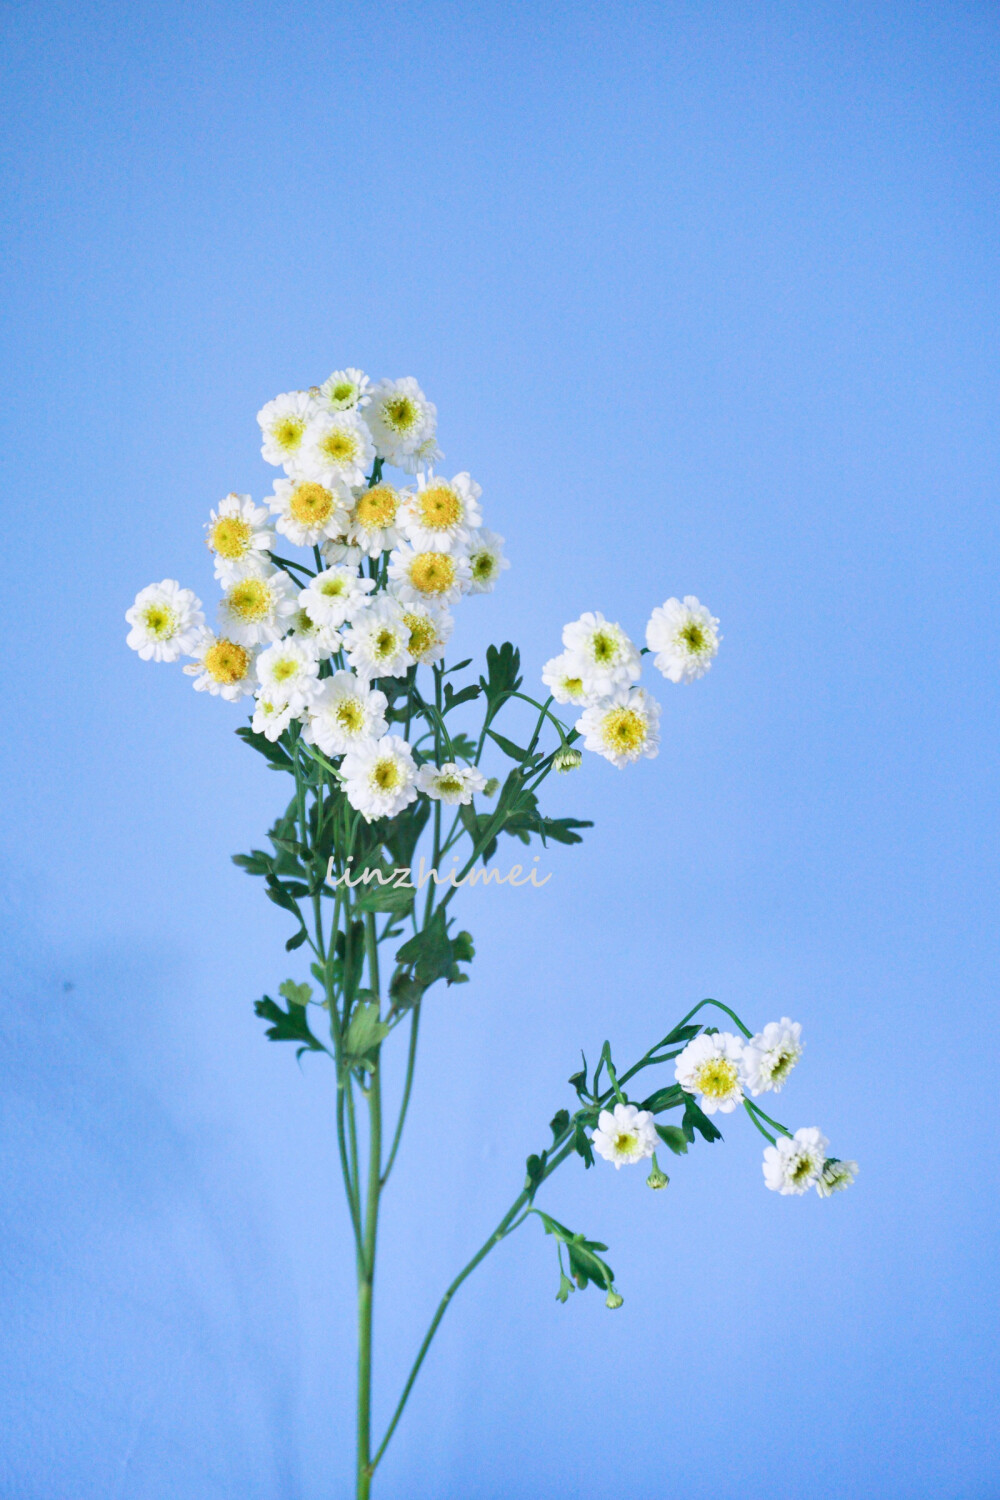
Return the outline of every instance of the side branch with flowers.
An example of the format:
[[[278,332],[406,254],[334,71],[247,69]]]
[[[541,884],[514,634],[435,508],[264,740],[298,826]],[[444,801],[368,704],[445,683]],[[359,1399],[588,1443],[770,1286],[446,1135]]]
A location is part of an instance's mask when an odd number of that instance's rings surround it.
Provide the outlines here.
[[[635,1063],[619,1072],[607,1041],[592,1073],[587,1063],[571,1079],[577,1106],[555,1111],[549,1143],[526,1160],[524,1184],[500,1222],[445,1291],[382,1435],[375,1437],[372,1415],[372,1319],[381,1201],[396,1163],[411,1098],[422,1008],[433,985],[467,982],[475,944],[450,911],[456,893],[490,875],[501,837],[575,845],[590,822],[546,816],[538,800],[545,778],[580,766],[582,746],[621,768],[657,754],[660,707],[639,682],[643,655],[673,684],[703,677],[719,650],[718,622],[695,597],[671,598],[650,613],[642,652],[619,625],[591,612],[564,627],[562,652],[544,665],[544,700],[522,690],[519,653],[510,643],[488,648],[483,671],[470,674],[471,658],[447,667],[444,654],[455,623],[449,608],[465,596],[492,591],[506,566],[502,538],[484,527],[479,488],[467,472],[441,477],[435,409],[412,378],[371,384],[359,370],[345,369],[319,386],[278,396],[258,413],[264,459],[283,470],[264,506],[232,493],[210,515],[206,533],[222,593],[216,630],[207,629],[200,600],[171,578],[142,590],[128,612],[129,644],[143,659],[173,662],[186,655],[195,689],[235,703],[252,699],[252,718],[235,732],[291,782],[265,847],[234,857],[294,923],[286,950],[307,950],[313,983],[288,977],[254,1004],[272,1040],[329,1057],[334,1066],[336,1136],[357,1274],[356,1495],[366,1497],[441,1319],[465,1278],[513,1231],[534,1217],[557,1244],[560,1301],[594,1283],[611,1309],[623,1305],[603,1244],[565,1226],[534,1203],[542,1184],[567,1160],[650,1163],[649,1187],[667,1186],[656,1150],[684,1155],[695,1140],[721,1139],[712,1116],[742,1109],[765,1138],[764,1182],[779,1193],[829,1195],[852,1182],[857,1164],[828,1156],[826,1140],[814,1126],[792,1132],[765,1113],[755,1099],[780,1089],[802,1052],[800,1027],[785,1017],[755,1034],[720,1001],[703,1000]],[[383,1098],[382,1054],[399,1028],[405,1034],[405,1075],[397,1099]],[[505,709],[525,704],[536,716],[525,746],[503,733]],[[705,1006],[731,1018],[735,1032],[704,1024]],[[639,1076],[673,1063],[673,1079],[652,1087]],[[427,882],[398,881],[419,854]],[[580,710],[572,726],[556,710],[567,704]],[[497,755],[507,764],[504,775],[488,771]]]

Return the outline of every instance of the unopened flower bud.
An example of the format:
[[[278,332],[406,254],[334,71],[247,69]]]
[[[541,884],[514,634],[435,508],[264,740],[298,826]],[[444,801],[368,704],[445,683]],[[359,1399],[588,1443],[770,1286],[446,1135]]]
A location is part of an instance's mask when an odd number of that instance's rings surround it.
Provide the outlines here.
[[[580,767],[582,763],[582,755],[580,751],[569,747],[564,747],[555,753],[553,760],[554,769],[561,773],[566,773]]]
[[[647,1178],[647,1186],[654,1190],[659,1190],[665,1188],[669,1182],[669,1178],[659,1167],[654,1165]]]
[[[613,1287],[609,1291],[606,1300],[606,1307],[613,1310],[622,1306],[624,1299]]]
[[[482,795],[488,798],[494,797],[499,789],[500,783],[498,778],[494,777],[488,779],[483,789]]]

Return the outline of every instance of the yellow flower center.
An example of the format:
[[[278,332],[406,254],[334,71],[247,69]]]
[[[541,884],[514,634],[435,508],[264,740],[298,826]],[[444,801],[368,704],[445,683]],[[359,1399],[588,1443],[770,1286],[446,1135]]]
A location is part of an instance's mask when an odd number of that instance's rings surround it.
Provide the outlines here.
[[[334,577],[323,580],[318,590],[324,597],[335,598],[344,596],[348,591],[347,581],[343,575],[335,575]]]
[[[460,794],[464,788],[464,783],[462,779],[454,775],[443,775],[437,778],[436,783],[437,789],[442,793],[447,795],[452,794]]]
[[[460,497],[448,484],[439,481],[429,486],[419,493],[415,501],[417,512],[424,527],[433,530],[445,530],[457,524],[462,519],[463,509]]]
[[[289,502],[289,511],[293,518],[301,524],[308,526],[322,526],[329,520],[335,505],[334,497],[330,490],[315,482],[304,482],[297,485],[291,495]]]
[[[338,705],[335,712],[335,719],[342,729],[351,733],[357,733],[363,725],[363,711],[361,705],[357,699],[343,699]]]
[[[374,762],[370,775],[372,787],[384,792],[395,790],[402,783],[402,770],[394,759],[387,757]]]
[[[338,466],[353,460],[359,452],[359,442],[357,434],[348,429],[335,427],[323,436],[318,445],[319,452],[333,465]]]
[[[737,1067],[735,1063],[723,1057],[712,1057],[700,1066],[694,1080],[699,1091],[710,1098],[723,1099],[729,1096],[736,1087],[738,1076]]]
[[[299,447],[305,430],[305,422],[301,418],[289,416],[278,419],[272,429],[272,437],[276,445],[287,452],[293,452]]]
[[[209,546],[222,557],[232,560],[242,557],[248,549],[252,536],[252,528],[247,522],[237,517],[222,517],[213,525],[209,538]]]
[[[404,617],[404,622],[409,632],[408,650],[415,659],[419,659],[437,643],[437,631],[432,621],[423,616],[407,613]]]
[[[629,1154],[638,1148],[638,1138],[634,1133],[624,1132],[618,1132],[614,1139],[614,1147],[617,1153],[622,1155]]]
[[[790,1050],[782,1050],[771,1065],[770,1078],[773,1083],[783,1082],[794,1065],[797,1059],[797,1054]]]
[[[606,715],[603,722],[603,732],[606,743],[620,751],[632,751],[641,748],[646,739],[646,724],[641,715],[631,708],[617,707]]]
[[[211,677],[217,682],[228,685],[235,684],[245,679],[248,673],[250,661],[249,652],[239,645],[227,639],[220,639],[212,645],[204,655],[202,665]]]
[[[407,395],[394,395],[382,403],[382,418],[386,425],[395,432],[404,433],[410,430],[419,422],[420,412],[415,402]]]
[[[265,619],[269,613],[272,605],[271,591],[265,581],[257,578],[249,578],[238,583],[229,590],[227,597],[228,608],[236,616],[247,623],[254,623]]]
[[[618,642],[615,636],[605,631],[597,631],[592,638],[591,649],[595,662],[606,663],[614,661],[618,653]]]
[[[477,581],[481,582],[489,580],[495,572],[495,560],[492,554],[484,551],[473,555],[471,562],[471,570],[473,578]]]
[[[276,682],[285,682],[295,677],[300,669],[300,663],[293,657],[277,659],[272,668],[272,676]]]
[[[453,587],[456,574],[454,561],[449,555],[432,552],[416,554],[410,565],[409,577],[413,587],[423,594],[436,595],[447,592]]]
[[[348,402],[355,392],[355,387],[353,383],[349,382],[340,382],[331,389],[330,396],[331,401],[340,404]]]
[[[575,677],[566,677],[563,681],[564,688],[571,696],[576,697],[581,695],[583,691],[583,682],[581,678]]]
[[[792,1180],[797,1183],[812,1176],[814,1165],[811,1159],[807,1156],[801,1156],[797,1161],[790,1174]]]
[[[692,653],[697,654],[705,650],[709,644],[704,631],[700,625],[692,621],[683,627],[679,633],[680,638]]]
[[[382,661],[391,659],[397,652],[399,645],[399,639],[395,631],[387,627],[382,627],[372,641],[372,653],[375,659]]]
[[[376,530],[391,526],[395,520],[399,503],[399,494],[390,484],[379,484],[365,491],[357,501],[354,513],[356,523],[367,530]]]
[[[176,616],[173,610],[165,604],[158,603],[147,606],[142,617],[149,633],[160,639],[168,639],[174,634],[176,627]]]

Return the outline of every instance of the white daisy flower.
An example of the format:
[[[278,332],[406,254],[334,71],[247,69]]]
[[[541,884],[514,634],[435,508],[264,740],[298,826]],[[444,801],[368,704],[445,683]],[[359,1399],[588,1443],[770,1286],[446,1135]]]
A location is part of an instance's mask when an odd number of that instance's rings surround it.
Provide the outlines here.
[[[658,727],[660,707],[642,688],[626,689],[622,688],[600,703],[586,708],[574,727],[584,738],[584,747],[602,755],[619,769],[645,756],[656,757],[659,749]]]
[[[366,679],[385,676],[403,676],[414,662],[408,648],[410,631],[404,620],[403,610],[398,600],[383,593],[367,608],[358,613],[343,637],[347,660],[358,676]]]
[[[470,566],[470,593],[485,593],[493,591],[502,571],[510,567],[510,563],[503,553],[504,537],[482,527],[472,533],[467,549]]]
[[[802,1195],[811,1187],[818,1184],[825,1165],[828,1141],[815,1126],[797,1130],[793,1137],[780,1136],[775,1145],[766,1147],[764,1152],[763,1169],[766,1187],[785,1195]]]
[[[272,743],[278,739],[296,715],[292,705],[281,695],[273,696],[265,692],[257,695],[255,711],[251,723],[253,733],[262,734]]]
[[[418,789],[432,799],[450,805],[470,805],[474,796],[483,790],[486,784],[486,779],[477,768],[470,766],[460,766],[453,762],[449,762],[439,767],[429,764],[421,766],[417,778]]]
[[[184,673],[195,678],[193,685],[196,691],[207,691],[228,701],[236,701],[254,692],[257,684],[254,669],[255,651],[210,631],[205,631],[197,644],[190,652],[193,661],[183,667]]]
[[[580,662],[586,687],[589,693],[606,695],[637,680],[640,676],[641,662],[638,650],[619,625],[608,621],[598,612],[586,612],[576,621],[565,625],[562,634],[563,644]]]
[[[350,804],[370,822],[374,819],[395,816],[417,798],[416,769],[408,743],[399,736],[386,735],[377,741],[367,741],[346,754],[341,766],[344,790]]]
[[[369,604],[368,595],[377,587],[373,579],[361,577],[355,568],[339,563],[316,575],[310,583],[299,595],[299,605],[317,625],[338,629],[356,613]]]
[[[342,648],[342,640],[338,629],[331,626],[319,626],[305,609],[299,607],[289,621],[289,628],[298,644],[303,645],[317,661],[333,655]]]
[[[405,601],[442,604],[453,602],[466,590],[471,580],[471,573],[468,557],[462,552],[417,551],[407,543],[392,551],[387,575],[395,582],[397,595]]]
[[[125,619],[131,627],[126,643],[145,660],[174,662],[183,654],[190,654],[199,640],[205,624],[201,603],[192,590],[181,588],[177,580],[166,579],[159,583],[147,586],[138,593],[132,607],[126,611]]]
[[[364,407],[368,402],[369,378],[360,370],[351,367],[333,372],[319,388],[323,403],[329,410],[338,411]]]
[[[301,450],[308,424],[320,409],[313,395],[306,391],[296,391],[279,395],[263,407],[256,416],[263,435],[262,455],[267,462],[279,466],[294,464]]]
[[[820,1197],[827,1198],[836,1192],[845,1190],[853,1184],[859,1169],[857,1162],[828,1158],[825,1162],[822,1172],[815,1185]]]
[[[449,481],[441,477],[421,473],[418,477],[418,490],[408,494],[402,512],[402,525],[406,538],[417,551],[451,551],[458,547],[465,548],[474,530],[480,526],[483,517],[479,501],[481,487],[464,471]]]
[[[720,622],[693,596],[686,596],[683,601],[671,597],[661,606],[654,609],[646,628],[646,644],[655,654],[654,663],[666,678],[676,683],[692,681],[706,674],[717,652],[720,638],[717,628]]]
[[[215,577],[226,587],[250,573],[265,570],[269,564],[265,554],[274,547],[275,534],[268,524],[270,519],[267,508],[255,505],[250,496],[230,493],[220,503],[217,509],[210,512],[210,519],[206,526],[206,544],[215,555]]]
[[[436,435],[432,435],[419,444],[412,455],[412,466],[407,471],[416,472],[433,467],[446,456],[438,446]]]
[[[780,1022],[769,1022],[762,1031],[746,1043],[743,1056],[743,1079],[745,1085],[755,1097],[766,1091],[779,1091],[802,1054],[801,1025],[784,1016]]]
[[[268,506],[277,517],[276,526],[278,531],[298,546],[314,546],[325,540],[342,536],[348,520],[348,498],[342,490],[329,487],[313,479],[296,477],[277,479],[274,484],[274,494],[268,498]]]
[[[417,459],[418,449],[426,454],[436,435],[437,408],[428,401],[413,376],[397,380],[383,380],[372,389],[370,401],[363,414],[373,437],[378,454],[386,461],[411,473],[431,461],[426,457]]]
[[[584,668],[580,659],[570,652],[565,652],[549,660],[542,669],[542,681],[557,702],[563,704],[569,703],[579,706],[587,706],[592,699],[584,684]]]
[[[227,636],[242,645],[267,644],[281,638],[290,626],[290,617],[295,614],[297,589],[288,575],[280,570],[249,576],[230,585],[219,606],[220,621]]]
[[[594,1149],[605,1159],[614,1163],[617,1170],[624,1164],[632,1164],[652,1155],[658,1144],[653,1115],[632,1105],[617,1103],[612,1112],[605,1110],[600,1113],[597,1127],[591,1137]]]
[[[388,705],[386,696],[349,671],[339,671],[321,682],[308,710],[308,721],[303,733],[305,738],[329,756],[336,756],[347,752],[367,741],[382,739],[386,732],[385,712]]]
[[[357,556],[376,556],[399,545],[403,538],[400,522],[402,507],[408,494],[384,481],[365,489],[356,490],[345,531],[344,547],[357,549]],[[332,561],[348,559],[346,551],[343,558],[335,556],[333,547],[324,550]]]
[[[427,665],[442,659],[454,628],[454,619],[450,611],[444,606],[401,601],[404,623],[409,632],[408,650],[412,658],[420,664]]]
[[[311,420],[295,461],[294,472],[301,477],[316,481],[329,488],[345,490],[364,483],[366,472],[374,463],[375,451],[369,430],[356,410],[322,412]]]
[[[281,696],[298,715],[315,694],[318,684],[319,663],[308,645],[292,637],[288,637],[271,645],[261,653],[256,662],[256,669],[261,694],[275,701]]]
[[[731,1033],[719,1032],[710,1035],[700,1034],[688,1043],[678,1057],[675,1066],[675,1079],[686,1092],[700,1095],[698,1102],[705,1114],[730,1113],[744,1100],[741,1082],[741,1063],[744,1045],[740,1038]]]

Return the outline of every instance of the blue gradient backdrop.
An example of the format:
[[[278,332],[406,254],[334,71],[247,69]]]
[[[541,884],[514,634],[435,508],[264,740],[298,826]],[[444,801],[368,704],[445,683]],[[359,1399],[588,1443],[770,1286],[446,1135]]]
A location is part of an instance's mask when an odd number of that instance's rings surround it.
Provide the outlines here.
[[[382,1493],[412,1500],[593,1500],[603,1495],[986,1500],[1000,1494],[994,1398],[996,1174],[996,338],[997,10],[987,4],[193,4],[37,4],[5,7],[4,781],[2,1494],[6,1500],[328,1500],[349,1493],[353,1268],[336,1184],[329,1072],[265,1041],[250,1002],[304,964],[282,956],[285,921],[228,857],[258,840],[282,789],[231,733],[241,715],[125,650],[123,613],[139,586],[168,575],[215,596],[200,526],[228,489],[267,493],[253,414],[269,396],[347,363],[419,378],[438,405],[449,469],[471,468],[515,564],[495,596],[460,607],[459,654],[512,636],[534,678],[566,619],[595,606],[638,633],[653,603],[694,591],[722,617],[726,644],[708,680],[684,690],[663,683],[663,754],[625,774],[593,759],[551,791],[554,807],[598,823],[582,849],[552,851],[547,888],[468,897],[463,916],[478,940],[474,982],[429,1003],[415,1108],[385,1217],[376,1402],[383,1419],[439,1291],[508,1204],[579,1059],[608,1036],[627,1059],[698,998],[714,993],[759,1022],[788,1013],[804,1022],[807,1058],[779,1102],[792,1125],[818,1123],[863,1169],[855,1190],[829,1203],[772,1197],[748,1121],[676,1164],[668,1193],[648,1194],[638,1173],[566,1169],[545,1193],[552,1212],[609,1243],[626,1306],[612,1317],[594,1292],[557,1305],[553,1244],[528,1226],[479,1272],[450,1311],[383,1473]]]

